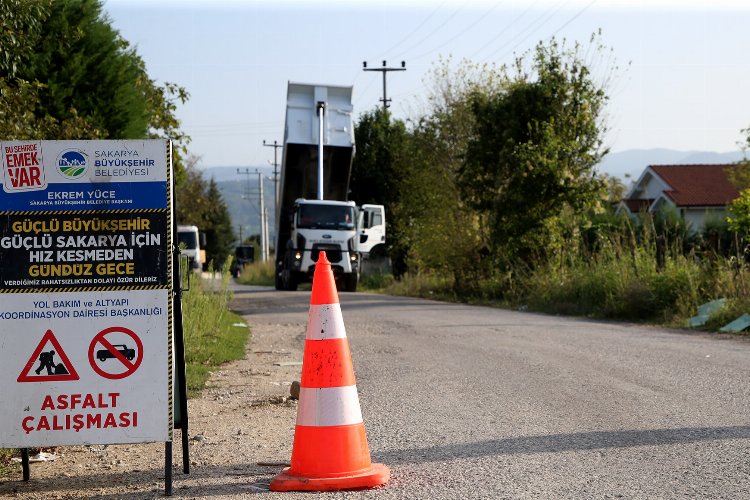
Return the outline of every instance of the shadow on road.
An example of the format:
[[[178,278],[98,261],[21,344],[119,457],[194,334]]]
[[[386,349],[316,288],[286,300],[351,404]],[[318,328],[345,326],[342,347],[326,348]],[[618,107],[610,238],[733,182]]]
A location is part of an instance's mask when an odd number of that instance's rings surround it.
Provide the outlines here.
[[[694,442],[750,438],[750,426],[735,426],[733,427],[713,427],[643,430],[604,431],[546,435],[542,436],[526,436],[469,443],[402,450],[373,454],[373,459],[389,464],[411,464],[445,460],[451,458],[472,458],[501,455],[544,453],[662,445],[682,444]]]

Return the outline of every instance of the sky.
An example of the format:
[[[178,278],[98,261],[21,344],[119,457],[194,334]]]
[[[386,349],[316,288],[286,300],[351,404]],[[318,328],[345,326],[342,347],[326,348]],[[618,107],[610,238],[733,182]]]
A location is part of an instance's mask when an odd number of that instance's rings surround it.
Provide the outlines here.
[[[192,138],[189,148],[204,168],[223,166],[246,167],[268,166],[274,159],[274,149],[265,144],[282,143],[287,82],[352,86],[355,117],[382,104],[382,73],[362,71],[364,60],[371,67],[399,67],[404,60],[406,70],[387,73],[387,91],[394,117],[413,120],[425,114],[433,80],[430,76],[441,58],[455,68],[464,59],[480,64],[510,65],[516,57],[553,37],[583,44],[583,53],[598,81],[608,80],[605,145],[613,151],[662,148],[690,151],[736,152],[750,123],[750,62],[746,56],[750,42],[750,3],[746,0],[358,0],[339,1],[239,0],[105,0],[104,9],[113,25],[145,61],[148,73],[157,83],[174,82],[188,89],[190,100],[176,109],[183,128]],[[608,51],[600,56],[588,49],[591,35],[598,30]]]

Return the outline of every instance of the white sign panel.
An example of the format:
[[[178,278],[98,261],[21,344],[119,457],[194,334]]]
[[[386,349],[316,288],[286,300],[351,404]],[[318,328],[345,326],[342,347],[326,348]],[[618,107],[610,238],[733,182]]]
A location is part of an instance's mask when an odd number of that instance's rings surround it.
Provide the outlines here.
[[[15,335],[3,334],[0,349],[5,360],[0,366],[0,376],[5,382],[4,403],[0,408],[0,447],[38,447],[59,444],[107,444],[167,440],[168,418],[168,343],[165,335],[158,333],[165,328],[163,318],[168,309],[168,290],[163,290],[88,293],[12,294],[4,296],[0,306],[0,316],[4,332],[13,331]]]
[[[3,404],[0,408],[0,448],[85,444],[133,443],[171,440],[172,287],[171,272],[171,163],[167,141],[161,140],[140,141],[26,141],[0,142],[4,183],[0,195],[0,374],[3,378]]]

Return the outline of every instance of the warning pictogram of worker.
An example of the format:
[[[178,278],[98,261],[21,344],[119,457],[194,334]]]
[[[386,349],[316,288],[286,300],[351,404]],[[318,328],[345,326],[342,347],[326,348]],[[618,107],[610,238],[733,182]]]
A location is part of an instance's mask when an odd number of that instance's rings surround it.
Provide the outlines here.
[[[17,380],[19,382],[37,382],[79,380],[79,377],[74,367],[67,356],[60,343],[52,331],[48,329],[34,350],[20,374]]]
[[[68,374],[68,371],[63,363],[55,364],[54,360],[55,350],[51,350],[47,352],[43,352],[39,354],[39,365],[35,372],[38,376],[42,370],[46,369],[48,375],[64,375]]]

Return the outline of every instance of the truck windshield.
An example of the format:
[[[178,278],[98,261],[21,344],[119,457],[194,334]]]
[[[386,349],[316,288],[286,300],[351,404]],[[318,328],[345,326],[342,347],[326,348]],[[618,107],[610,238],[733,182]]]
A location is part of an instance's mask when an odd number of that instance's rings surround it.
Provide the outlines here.
[[[178,232],[178,244],[183,245],[188,249],[193,249],[197,248],[198,244],[198,235],[194,232]]]
[[[320,229],[354,229],[354,210],[352,206],[329,205],[305,204],[299,206],[297,225],[299,228]]]

